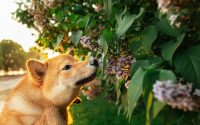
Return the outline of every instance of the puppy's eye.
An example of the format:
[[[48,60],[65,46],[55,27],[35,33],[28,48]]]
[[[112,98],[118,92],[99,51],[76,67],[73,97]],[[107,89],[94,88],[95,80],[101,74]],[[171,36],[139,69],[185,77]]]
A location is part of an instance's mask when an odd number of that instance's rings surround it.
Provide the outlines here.
[[[61,70],[69,70],[71,67],[71,65],[65,65],[65,67]]]

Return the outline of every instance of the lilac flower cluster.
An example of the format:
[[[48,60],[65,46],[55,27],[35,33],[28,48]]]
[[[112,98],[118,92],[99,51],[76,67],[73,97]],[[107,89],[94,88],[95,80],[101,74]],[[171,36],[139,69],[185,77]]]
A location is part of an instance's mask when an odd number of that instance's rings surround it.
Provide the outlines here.
[[[43,28],[47,27],[48,25],[47,16],[45,12],[45,7],[38,3],[38,1],[34,1],[36,0],[32,1],[31,5],[27,6],[29,5],[25,5],[28,10],[29,14],[31,14],[34,18],[34,26],[36,27],[34,27],[37,31],[41,32]]]
[[[136,62],[135,58],[133,58],[130,54],[129,56],[123,55],[122,56],[114,58],[112,57],[109,58],[108,61],[107,65],[105,69],[105,71],[107,74],[111,74],[116,76],[118,80],[119,79],[124,79],[128,78],[128,77],[130,74],[130,70],[131,64],[135,63]]]
[[[62,3],[62,0],[44,0],[44,3],[46,7],[52,8],[56,6],[56,1],[58,3]]]
[[[171,5],[172,7],[172,2],[174,1],[170,0],[157,0],[158,6],[158,10],[159,8],[161,12],[165,14],[165,13],[169,12],[170,8]],[[181,23],[178,19],[179,17],[179,15],[177,14],[172,14],[169,18],[170,24],[176,26],[176,27],[180,27]]]
[[[127,88],[128,89],[130,84],[130,80],[129,80],[125,82],[125,88]]]
[[[191,6],[192,4],[196,6],[199,5],[199,2],[195,0],[196,1],[190,0],[157,0],[158,6],[158,10],[159,8],[162,13],[166,13],[170,11],[171,12],[179,12],[179,10],[186,8]]]
[[[94,50],[95,48],[96,47],[92,44],[92,40],[91,37],[87,36],[82,36],[80,39],[80,43],[81,43],[83,47],[88,48],[90,50]]]
[[[108,57],[105,69],[106,74],[109,74],[114,75],[118,78],[116,79],[124,79],[128,78],[130,74],[130,70],[131,64],[135,63],[136,61],[134,57],[130,55],[122,55],[118,57],[115,57],[111,55],[111,56]],[[88,48],[90,50],[95,51],[97,49],[93,43],[92,44],[92,40],[91,37],[87,36],[82,36],[80,39],[80,43],[81,43],[83,47]],[[103,64],[103,60],[101,57],[98,61],[100,66],[104,65]]]
[[[174,108],[177,108],[184,111],[199,111],[200,109],[200,90],[196,90],[195,92],[192,92],[192,85],[190,84],[183,85],[179,83],[178,84],[174,84],[173,81],[169,80],[165,81],[156,81],[156,82],[153,87],[153,89],[154,97],[163,102],[169,105]]]
[[[48,7],[51,8],[55,7],[55,3],[54,0],[44,0],[45,7],[46,6]]]
[[[34,21],[35,29],[40,32],[42,31],[42,29],[48,28],[50,26],[49,23],[50,22],[54,22],[54,23],[51,24],[54,24],[55,22],[55,20],[53,16],[51,17],[52,19],[51,21],[48,16],[50,15],[46,14],[49,8],[51,8],[55,7],[57,3],[61,3],[64,1],[60,0],[45,0],[41,2],[36,0],[33,0],[30,6],[26,5],[25,5],[27,9],[28,7],[28,12],[34,17],[35,23]]]
[[[193,21],[191,21],[193,16],[192,17],[193,13],[197,10],[194,11],[192,7],[191,9],[191,6],[199,6],[200,4],[200,2],[199,1],[185,0],[157,0],[158,5],[158,9],[164,14],[167,14],[169,18],[170,24],[178,28],[179,28],[184,25],[184,26],[187,25],[191,28],[194,28],[194,30],[196,26],[194,25],[196,24],[192,25],[190,24],[193,23]],[[185,13],[185,11],[186,10],[189,12]]]
[[[157,0],[158,6],[158,7],[162,13],[167,13],[168,11],[168,9],[171,3],[171,0]]]
[[[169,17],[170,25],[173,25],[179,28],[181,24],[181,22],[179,20],[179,15],[177,14],[173,14]]]
[[[46,25],[46,21],[47,22],[45,17],[43,11],[38,8],[38,9],[35,10],[33,14],[35,21],[35,22],[36,27],[40,28],[38,27],[44,27]]]
[[[103,7],[103,5],[101,4],[92,4],[92,8],[97,12],[101,11]]]

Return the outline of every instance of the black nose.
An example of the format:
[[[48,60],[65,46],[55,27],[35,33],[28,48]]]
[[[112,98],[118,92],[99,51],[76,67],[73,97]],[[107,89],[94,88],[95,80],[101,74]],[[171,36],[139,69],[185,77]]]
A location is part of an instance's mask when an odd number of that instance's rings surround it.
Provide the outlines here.
[[[92,65],[98,67],[99,65],[98,64],[98,60],[93,58],[91,59],[90,60],[90,65]]]

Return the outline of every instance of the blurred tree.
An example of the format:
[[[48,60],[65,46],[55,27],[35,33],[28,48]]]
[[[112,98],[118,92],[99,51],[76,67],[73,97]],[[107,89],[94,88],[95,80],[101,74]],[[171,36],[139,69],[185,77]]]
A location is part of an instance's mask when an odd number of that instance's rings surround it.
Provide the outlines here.
[[[48,54],[44,52],[43,53],[43,49],[42,51],[41,48],[37,46],[36,46],[29,48],[28,57],[29,58],[33,58],[39,60],[44,60],[48,58]]]
[[[4,71],[14,70],[18,70],[22,68],[24,69],[25,67],[25,60],[27,59],[27,55],[26,53],[21,46],[17,43],[11,40],[2,40],[0,43],[1,52],[0,53],[0,63],[2,63],[2,65],[1,69],[6,70]],[[1,56],[2,54],[2,58]]]
[[[3,67],[3,55],[2,50],[0,45],[0,69],[4,68]]]

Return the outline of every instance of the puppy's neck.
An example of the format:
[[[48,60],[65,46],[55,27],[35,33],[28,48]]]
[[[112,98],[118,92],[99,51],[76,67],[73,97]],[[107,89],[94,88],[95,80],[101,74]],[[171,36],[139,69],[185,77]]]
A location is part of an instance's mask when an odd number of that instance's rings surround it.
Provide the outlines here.
[[[25,76],[21,81],[12,91],[8,97],[5,104],[5,108],[6,108],[9,110],[13,110],[18,112],[22,114],[31,115],[40,115],[41,111],[45,108],[48,107],[53,106],[51,102],[44,98],[43,93],[42,95],[42,91],[40,87],[41,86],[36,86],[33,84],[32,83],[33,81],[27,76]],[[31,88],[29,89],[23,89],[25,88]]]

